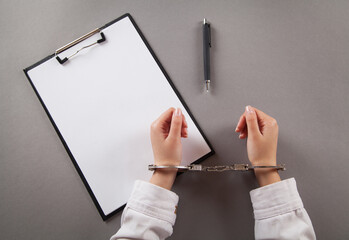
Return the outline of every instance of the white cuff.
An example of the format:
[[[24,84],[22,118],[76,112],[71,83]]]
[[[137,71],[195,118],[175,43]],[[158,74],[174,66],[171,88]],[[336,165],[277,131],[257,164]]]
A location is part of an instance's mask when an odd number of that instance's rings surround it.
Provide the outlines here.
[[[291,178],[286,180],[285,180],[252,190],[250,193],[252,203],[254,211],[254,216],[256,220],[268,218],[286,213],[301,208],[303,208],[303,204],[298,192],[295,179]]]
[[[130,208],[136,211],[155,218],[166,221],[174,225],[176,218],[176,211],[179,198],[177,194],[173,192],[155,185],[148,182],[137,180],[134,185],[134,187],[130,198],[125,208]]]

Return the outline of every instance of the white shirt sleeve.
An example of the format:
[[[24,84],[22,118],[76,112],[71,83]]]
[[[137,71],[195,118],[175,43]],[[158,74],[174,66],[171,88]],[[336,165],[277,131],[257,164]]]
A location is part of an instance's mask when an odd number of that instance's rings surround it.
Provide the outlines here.
[[[168,190],[144,181],[136,181],[130,198],[123,212],[121,219],[121,227],[117,233],[111,237],[111,240],[122,239],[131,239],[158,240],[167,238],[172,234],[174,225],[176,218],[176,211],[179,198],[174,192]]]
[[[250,193],[252,203],[254,211],[255,225],[255,239],[316,239],[315,233],[310,219],[304,207],[301,199],[297,190],[296,182],[294,178],[292,178],[253,190]]]
[[[310,219],[304,207],[301,199],[297,190],[295,179],[291,178],[253,190],[250,193],[252,203],[254,211],[255,223],[255,239],[316,239],[315,233]],[[179,198],[175,193],[147,182],[141,181],[136,181],[130,198],[123,212],[121,220],[121,228],[115,235],[111,237],[111,240],[122,239],[152,239],[150,240],[164,239],[171,236],[176,218],[176,211]]]

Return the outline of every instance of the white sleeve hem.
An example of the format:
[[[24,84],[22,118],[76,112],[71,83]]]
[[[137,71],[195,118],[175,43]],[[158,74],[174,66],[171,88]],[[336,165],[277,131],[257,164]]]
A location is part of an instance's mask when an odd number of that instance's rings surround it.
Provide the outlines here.
[[[254,216],[256,220],[273,217],[279,215],[296,210],[297,209],[303,208],[303,204],[298,192],[295,179],[291,178],[286,180],[285,180],[262,187],[251,191],[250,194],[253,207],[254,211]]]
[[[176,210],[179,199],[178,195],[173,192],[155,185],[148,182],[137,180],[135,183],[131,196],[126,206],[126,207],[149,216],[162,220],[169,222],[173,226],[175,222],[176,218]]]

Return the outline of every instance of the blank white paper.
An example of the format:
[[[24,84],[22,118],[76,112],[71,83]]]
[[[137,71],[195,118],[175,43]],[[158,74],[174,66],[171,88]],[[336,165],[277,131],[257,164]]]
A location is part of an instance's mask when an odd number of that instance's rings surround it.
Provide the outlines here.
[[[103,30],[107,40],[103,43],[82,51],[62,66],[56,59],[52,58],[27,72],[47,108],[94,194],[105,215],[107,215],[126,203],[130,195],[135,179],[149,180],[151,172],[147,170],[148,164],[153,164],[153,157],[150,139],[150,125],[164,111],[171,107],[181,107],[188,123],[189,137],[182,140],[183,146],[183,159],[182,164],[190,164],[210,152],[211,150],[186,111],[138,33],[127,16]],[[100,36],[93,37],[62,53],[61,58],[69,55],[88,43],[96,40]]]

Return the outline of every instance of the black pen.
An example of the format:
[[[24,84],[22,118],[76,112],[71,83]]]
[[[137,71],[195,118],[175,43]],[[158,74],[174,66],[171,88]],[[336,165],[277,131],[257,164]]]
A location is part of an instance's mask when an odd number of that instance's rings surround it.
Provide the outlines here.
[[[211,38],[211,33],[210,24],[206,21],[208,20],[204,19],[203,24],[203,48],[204,68],[204,76],[205,84],[207,92],[209,91],[210,83],[210,58]]]

